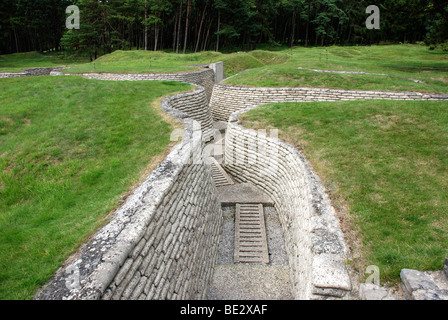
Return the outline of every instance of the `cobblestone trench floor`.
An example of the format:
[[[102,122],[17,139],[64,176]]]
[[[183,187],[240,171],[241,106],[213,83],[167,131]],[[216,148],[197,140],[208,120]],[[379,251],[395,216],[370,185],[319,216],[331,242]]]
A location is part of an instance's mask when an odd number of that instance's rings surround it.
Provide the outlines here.
[[[281,226],[277,211],[272,205],[263,205],[264,222],[269,261],[269,263],[246,263],[241,262],[235,263],[234,255],[235,251],[235,235],[236,205],[223,200],[223,224],[218,256],[213,279],[209,289],[208,300],[292,300],[293,298],[289,274],[290,270]],[[225,125],[220,123],[220,129],[224,140]],[[221,160],[223,155],[215,154],[215,159]],[[218,192],[223,189],[218,187]],[[245,196],[240,194],[238,197]]]
[[[288,259],[283,238],[283,235],[278,215],[274,207],[263,207],[264,213],[269,260],[269,264],[239,263],[234,263],[235,216],[236,209],[235,206],[224,206],[223,211],[224,218],[223,225],[223,229],[217,262],[213,279],[209,292],[209,300],[289,300],[293,299],[289,277],[289,270]]]

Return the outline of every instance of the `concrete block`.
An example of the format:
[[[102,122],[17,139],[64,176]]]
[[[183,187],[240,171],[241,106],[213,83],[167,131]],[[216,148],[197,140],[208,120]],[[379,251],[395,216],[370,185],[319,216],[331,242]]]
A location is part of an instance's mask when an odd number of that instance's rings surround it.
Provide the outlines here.
[[[448,276],[448,258],[445,258],[445,264],[443,270],[447,278]]]
[[[402,269],[400,275],[401,279],[403,283],[403,289],[408,296],[412,296],[414,292],[419,291],[426,291],[430,290],[435,291],[439,290],[438,286],[426,275],[422,272],[416,270],[406,269]],[[420,292],[418,295],[421,296]]]
[[[374,284],[366,283],[368,284],[362,284],[360,285],[359,294],[359,298],[362,300],[395,300],[395,297],[389,293],[389,292],[386,288],[380,287]]]

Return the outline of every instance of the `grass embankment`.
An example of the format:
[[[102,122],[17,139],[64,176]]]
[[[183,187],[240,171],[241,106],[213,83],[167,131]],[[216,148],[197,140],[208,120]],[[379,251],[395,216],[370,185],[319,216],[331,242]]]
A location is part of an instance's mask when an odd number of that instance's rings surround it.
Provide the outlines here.
[[[43,54],[36,52],[27,52],[25,53],[18,53],[14,54],[0,55],[0,72],[22,72],[23,69],[39,67],[52,67],[65,66],[69,64],[74,66],[80,63],[84,63],[88,60],[82,58],[70,59],[65,59],[58,55],[53,53],[51,54]]]
[[[189,72],[201,69],[193,65],[204,64],[209,64],[214,62],[223,61],[226,75],[231,76],[247,69],[263,67],[267,65],[276,64],[287,59],[286,55],[273,53],[267,51],[241,52],[226,54],[215,52],[205,52],[185,54],[178,54],[163,52],[140,51],[116,51],[110,54],[104,56],[91,63],[80,64],[64,71],[68,73],[110,72],[114,73],[168,73]]]
[[[20,72],[27,68],[36,67],[69,66],[62,72],[75,74],[90,73],[170,73],[189,72],[201,69],[201,67],[193,65],[204,64],[209,64],[214,62],[223,61],[226,75],[231,76],[248,69],[263,67],[269,65],[285,62],[288,58],[284,54],[266,51],[240,52],[228,54],[224,54],[217,52],[206,52],[183,54],[177,54],[160,51],[155,52],[138,50],[126,51],[118,50],[110,54],[105,55],[92,62],[77,58],[77,60],[64,59],[57,55],[43,54],[33,52],[4,55],[0,55],[0,72]]]
[[[377,265],[380,269],[382,281],[398,281],[400,270],[406,268],[421,270],[441,270],[445,258],[448,254],[448,139],[448,102],[363,101],[359,102],[338,102],[288,103],[262,106],[242,116],[244,126],[255,128],[279,128],[280,137],[302,150],[330,192],[334,204],[349,227],[346,231],[356,256],[361,249],[361,255],[354,261],[362,276],[367,265]],[[361,248],[355,244],[357,235],[363,240]],[[360,232],[354,234],[349,229]]]
[[[389,46],[308,48],[302,47],[276,52],[277,55],[284,55],[288,59],[281,63],[258,67],[224,81],[226,84],[265,87],[314,87],[382,91],[412,91],[430,93],[448,93],[448,53],[436,50],[430,51],[427,47],[415,45],[393,45]],[[388,76],[364,74],[347,74],[321,73],[305,69],[312,69],[336,71],[351,71],[380,74],[387,74]],[[425,83],[416,83],[407,79],[416,79]]]
[[[221,57],[221,53],[210,52],[206,52],[195,54],[180,54],[168,53],[160,51],[156,52],[139,50],[127,51],[118,50],[110,54],[105,55],[90,63],[81,64],[63,71],[67,73],[91,73],[93,72],[104,73],[108,72],[113,73],[170,73],[189,72],[200,69],[191,65],[210,63]]]
[[[64,73],[169,73],[188,72],[200,69],[195,64],[207,64],[220,61],[224,61],[224,70],[227,77],[233,77],[223,82],[232,85],[267,87],[307,87],[383,91],[412,91],[426,93],[448,93],[448,54],[440,50],[430,50],[426,47],[417,45],[391,45],[384,46],[308,48],[298,47],[293,49],[259,50],[226,54],[211,51],[185,54],[177,54],[160,51],[155,52],[142,50],[124,51],[119,50],[101,57],[90,63],[60,59],[57,55],[43,55],[36,53],[17,54],[0,56],[0,72],[17,72],[30,67],[67,65],[71,69],[64,69]],[[372,74],[348,74],[316,72],[308,69],[335,71],[354,71]],[[425,83],[417,83],[409,79],[419,80]]]
[[[0,79],[0,299],[27,299],[32,297],[39,286],[49,279],[65,259],[79,247],[97,228],[106,223],[108,213],[118,206],[122,197],[147,174],[166,153],[173,125],[164,120],[159,101],[161,96],[192,89],[190,85],[170,82],[113,82],[89,80],[78,77],[39,77],[39,79],[31,78]]]

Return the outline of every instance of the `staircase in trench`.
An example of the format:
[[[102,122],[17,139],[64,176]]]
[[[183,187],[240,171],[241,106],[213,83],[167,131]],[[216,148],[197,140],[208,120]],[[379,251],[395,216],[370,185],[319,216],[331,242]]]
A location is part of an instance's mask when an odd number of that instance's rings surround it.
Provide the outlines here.
[[[210,159],[212,171],[212,176],[217,188],[223,210],[224,222],[217,264],[209,291],[209,300],[289,300],[293,299],[289,277],[289,271],[288,260],[284,244],[280,223],[272,201],[269,196],[265,194],[249,183],[236,183],[220,164],[224,154],[215,154]],[[224,138],[214,143],[223,145],[222,147],[215,150],[224,150]]]

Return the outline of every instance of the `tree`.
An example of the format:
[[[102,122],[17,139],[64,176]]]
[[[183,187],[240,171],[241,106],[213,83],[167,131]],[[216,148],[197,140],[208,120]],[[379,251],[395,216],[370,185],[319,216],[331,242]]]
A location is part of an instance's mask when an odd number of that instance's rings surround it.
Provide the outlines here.
[[[441,0],[430,0],[426,8],[426,13],[429,18],[429,22],[427,26],[427,34],[425,40],[427,44],[439,44],[448,42],[448,2]]]
[[[378,0],[376,4],[381,8],[381,30],[368,30],[365,25],[366,16],[365,9],[371,3],[365,0],[143,0],[3,0],[0,15],[0,53],[6,53],[39,50],[60,50],[61,46],[70,51],[89,55],[93,59],[99,55],[119,49],[137,48],[158,50],[170,48],[176,52],[186,52],[190,48],[196,52],[214,47],[216,51],[223,49],[254,49],[259,43],[279,44],[291,46],[302,43],[306,46],[310,45],[353,44],[369,44],[383,41],[412,42],[425,40],[427,44],[436,45],[448,40],[448,6],[446,0]],[[81,30],[65,30],[65,8],[71,4],[79,5],[81,12]]]

